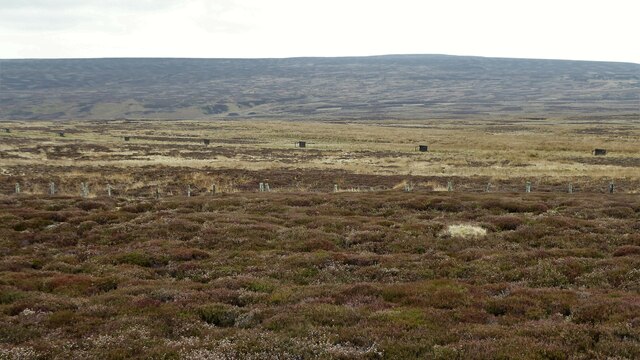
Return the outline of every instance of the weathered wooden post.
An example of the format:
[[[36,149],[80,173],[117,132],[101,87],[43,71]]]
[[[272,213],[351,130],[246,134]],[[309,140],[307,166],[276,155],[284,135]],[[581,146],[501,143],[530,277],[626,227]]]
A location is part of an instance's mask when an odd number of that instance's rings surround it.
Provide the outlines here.
[[[338,185],[336,184],[334,184],[334,189],[333,187],[334,190],[332,191],[337,192],[339,191]]]
[[[211,193],[214,194],[216,193],[216,185],[214,184],[212,184],[211,189]]]
[[[612,180],[609,184],[609,193],[612,194],[614,193],[614,187],[615,189],[614,183]]]
[[[529,181],[526,182],[526,187],[525,189],[526,193],[530,193],[531,191],[531,182]]]
[[[155,191],[156,199],[158,199],[160,198],[160,191],[159,187],[156,187],[156,193]]]
[[[409,192],[413,191],[413,182],[409,181],[404,184],[404,191]]]
[[[448,192],[452,192],[453,190],[453,183],[452,181],[448,181],[447,184],[447,190]]]
[[[107,191],[108,197],[112,197],[112,186],[109,184],[107,184]]]
[[[50,194],[51,196],[55,195],[56,191],[56,187],[54,182],[50,182],[49,186]]]
[[[570,184],[568,186],[568,193],[571,193],[569,194],[573,193],[573,186],[574,185]]]
[[[259,185],[259,190],[260,192],[264,192],[265,191],[265,187],[263,182],[260,182]]]
[[[187,187],[187,197],[191,197],[191,187],[189,184]]]
[[[270,192],[270,188],[268,183],[265,183],[265,190],[266,192]]]
[[[485,190],[485,192],[489,192],[491,187],[491,183],[487,183]]]
[[[15,185],[15,193],[16,195],[20,194],[21,190],[20,185],[21,184],[17,183]]]
[[[85,198],[87,198],[89,194],[89,188],[87,183],[83,182],[81,184],[81,196]]]

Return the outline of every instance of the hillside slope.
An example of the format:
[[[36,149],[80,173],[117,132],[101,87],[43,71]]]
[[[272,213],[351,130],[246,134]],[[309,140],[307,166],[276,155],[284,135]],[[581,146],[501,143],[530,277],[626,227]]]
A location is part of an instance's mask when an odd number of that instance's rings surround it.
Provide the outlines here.
[[[398,118],[412,119],[433,118],[529,118],[558,116],[597,120],[614,118],[639,119],[640,65],[624,63],[487,58],[434,55],[399,55],[391,56],[337,58],[246,59],[103,59],[49,60],[0,60],[0,119],[113,119],[130,118],[189,119],[262,117],[266,118],[363,119]]]

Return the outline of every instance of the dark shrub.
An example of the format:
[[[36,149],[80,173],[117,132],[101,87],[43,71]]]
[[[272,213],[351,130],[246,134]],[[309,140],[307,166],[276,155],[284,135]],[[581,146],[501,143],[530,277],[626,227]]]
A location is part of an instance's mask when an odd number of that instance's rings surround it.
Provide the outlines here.
[[[221,305],[215,305],[211,306],[208,306],[198,309],[198,314],[201,320],[209,324],[215,325],[221,327],[230,327],[234,326],[237,316],[236,311],[226,308]]]
[[[527,201],[520,199],[504,199],[490,198],[481,202],[481,207],[486,209],[491,210],[505,211],[511,213],[541,213],[545,212],[550,208],[544,203]]]
[[[6,304],[10,304],[17,300],[21,299],[22,298],[26,296],[21,292],[20,292],[5,290],[4,289],[0,291],[0,305]]]
[[[74,311],[66,310],[63,310],[52,313],[48,318],[47,321],[48,326],[56,328],[59,327],[72,325],[80,321],[79,317],[78,317]]]
[[[505,231],[508,230],[515,230],[525,222],[521,218],[514,216],[495,216],[497,217],[492,217],[487,220],[494,225],[497,230]]]
[[[15,231],[34,230],[41,230],[50,225],[55,224],[52,220],[40,218],[34,218],[26,221],[21,222],[15,225],[13,228]]]
[[[95,281],[93,285],[95,292],[108,292],[117,289],[118,285],[118,283],[117,279],[113,278],[103,278]]]
[[[77,204],[77,207],[85,211],[89,211],[99,209],[107,209],[108,205],[105,203],[97,201],[86,200]]]
[[[81,235],[89,231],[93,228],[99,225],[98,224],[98,223],[94,221],[84,221],[78,225],[77,230],[78,235]]]

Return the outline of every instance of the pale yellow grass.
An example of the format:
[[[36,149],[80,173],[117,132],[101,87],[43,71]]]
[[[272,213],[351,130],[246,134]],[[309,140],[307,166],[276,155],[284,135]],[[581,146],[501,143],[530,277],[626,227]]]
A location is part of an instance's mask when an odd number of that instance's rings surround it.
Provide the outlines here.
[[[446,235],[453,237],[458,237],[466,239],[476,239],[485,237],[487,233],[487,230],[479,226],[470,224],[457,224],[448,226],[446,231]]]
[[[578,177],[639,179],[640,171],[637,167],[617,165],[615,159],[640,158],[640,123],[609,124],[605,127],[592,124],[573,124],[556,121],[500,125],[479,121],[460,124],[454,121],[430,120],[425,121],[340,123],[269,121],[162,121],[138,123],[111,122],[107,125],[99,122],[57,122],[7,123],[17,129],[9,134],[0,134],[1,149],[5,154],[22,156],[22,159],[0,158],[0,167],[45,164],[55,166],[110,166],[124,169],[150,165],[201,168],[226,168],[256,170],[287,168],[330,170],[345,170],[359,174],[412,175],[451,177],[485,176],[497,179],[507,179],[515,177],[536,177],[557,178]],[[65,159],[49,159],[44,152],[29,153],[20,151],[22,147],[51,146],[70,146],[76,144],[95,144],[111,148],[112,153],[81,151],[89,160]],[[207,151],[205,147],[198,147],[196,139],[207,138],[213,142],[208,149],[214,149],[219,146],[234,150],[239,156],[216,155],[206,159],[183,157],[185,142],[168,140],[162,141],[135,139],[135,136],[164,136],[195,139],[190,150]],[[126,146],[134,144],[160,148],[158,155],[144,156],[145,160],[125,158],[136,154]],[[297,155],[315,154],[295,163],[270,155],[269,149],[276,151],[297,151]],[[591,157],[590,151],[597,146],[609,149],[608,164],[587,163]],[[81,131],[60,139],[53,131],[59,129],[72,129]],[[307,149],[294,149],[293,142],[304,139],[310,143]],[[430,145],[430,153],[418,153],[413,149],[419,144]],[[3,137],[20,139],[20,146],[1,143]],[[178,149],[178,155],[163,153],[161,147]],[[427,184],[436,189],[446,190],[446,184]],[[133,140],[127,144],[121,140],[124,135],[134,136]],[[577,163],[571,159],[585,159]],[[591,133],[600,128],[605,131]]]

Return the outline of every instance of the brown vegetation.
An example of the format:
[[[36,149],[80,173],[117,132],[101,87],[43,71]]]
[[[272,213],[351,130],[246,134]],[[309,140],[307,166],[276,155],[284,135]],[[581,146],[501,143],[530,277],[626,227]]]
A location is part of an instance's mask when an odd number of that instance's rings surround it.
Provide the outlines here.
[[[0,358],[161,358],[352,358],[637,358],[640,354],[640,236],[640,197],[627,195],[589,194],[424,194],[385,191],[370,193],[241,193],[192,198],[178,197],[157,201],[120,198],[84,200],[76,197],[0,197]],[[489,230],[484,238],[449,236],[443,232],[451,224],[473,224]]]
[[[0,359],[179,359],[262,359],[266,358],[389,359],[477,359],[496,358],[535,359],[640,358],[640,174],[638,167],[640,128],[632,123],[611,123],[607,131],[599,132],[590,124],[534,119],[529,122],[400,122],[360,123],[234,122],[8,122],[11,133],[0,133]],[[594,146],[606,146],[608,155],[595,161],[590,152]],[[419,143],[430,144],[429,153],[414,151]],[[269,183],[272,192],[258,193],[260,182]],[[89,185],[89,195],[81,198],[81,182]],[[301,139],[307,140],[307,149],[293,147]],[[56,193],[48,196],[50,181],[55,183]],[[525,193],[525,182],[531,181],[532,193]],[[64,128],[67,135],[59,138],[55,130]],[[199,143],[202,138],[212,139],[209,147]],[[613,194],[606,193],[612,180],[616,188]]]

